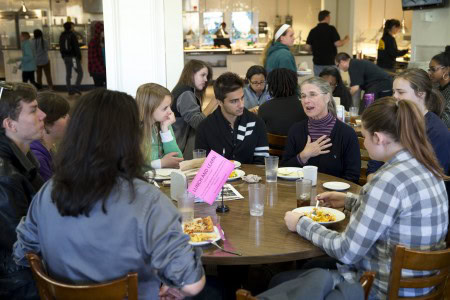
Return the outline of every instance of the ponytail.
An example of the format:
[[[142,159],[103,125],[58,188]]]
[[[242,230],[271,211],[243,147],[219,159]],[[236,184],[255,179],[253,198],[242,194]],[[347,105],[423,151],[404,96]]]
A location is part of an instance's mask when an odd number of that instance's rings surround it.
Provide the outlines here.
[[[362,116],[363,127],[371,134],[375,132],[383,132],[391,136],[394,140],[402,145],[412,156],[429,170],[432,174],[441,179],[449,181],[450,177],[446,176],[438,162],[431,144],[429,143],[426,131],[425,121],[418,107],[414,102],[407,100],[397,100],[392,97],[384,97],[371,104],[364,112]]]
[[[275,40],[275,35],[278,31],[284,24],[283,24],[276,26],[274,32],[274,36],[266,45],[262,53],[262,64],[264,67],[265,69],[266,65],[268,52],[269,49],[274,43],[279,41],[281,37],[281,36],[285,36],[287,34],[287,30],[282,34],[281,34],[279,38]]]

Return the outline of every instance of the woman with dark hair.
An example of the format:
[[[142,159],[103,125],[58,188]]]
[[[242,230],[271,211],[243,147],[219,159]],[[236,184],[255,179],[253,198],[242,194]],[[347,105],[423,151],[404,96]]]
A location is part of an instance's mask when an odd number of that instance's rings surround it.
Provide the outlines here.
[[[376,270],[376,276],[368,299],[387,299],[388,281],[391,270],[392,254],[397,245],[402,245],[409,249],[425,251],[441,250],[446,248],[446,237],[449,221],[448,211],[449,207],[444,182],[450,178],[443,173],[425,133],[425,122],[417,106],[412,101],[394,99],[393,97],[387,97],[377,100],[365,110],[362,116],[362,133],[365,139],[364,144],[371,158],[386,162],[372,180],[362,187],[358,195],[350,193],[334,192],[320,193],[317,198],[323,205],[335,208],[343,208],[352,215],[344,232],[338,233],[316,223],[309,218],[297,213],[288,211],[284,217],[288,229],[297,233],[319,247],[331,257],[325,267],[333,274],[334,284],[345,281],[357,282],[363,272]],[[433,288],[403,288],[399,290],[399,297],[418,297],[430,292]],[[429,272],[403,269],[402,277],[429,277]]]
[[[378,46],[378,50],[377,65],[384,69],[389,70],[387,71],[395,72],[395,66],[396,58],[403,56],[408,53],[408,49],[402,50],[398,50],[396,41],[395,36],[400,29],[401,25],[399,21],[395,19],[388,19],[385,23],[383,35],[379,42]]]
[[[188,242],[190,238],[182,232],[180,216],[169,199],[156,188],[142,179],[143,155],[141,149],[142,133],[136,101],[132,97],[121,92],[97,89],[82,96],[76,104],[60,148],[55,159],[54,175],[33,199],[27,214],[17,228],[18,241],[14,244],[14,257],[17,264],[28,265],[25,255],[29,251],[41,255],[46,263],[49,275],[56,280],[73,284],[96,283],[114,280],[130,272],[138,272],[138,289],[139,299],[157,299],[158,295],[165,296],[173,289],[185,296],[195,295],[203,288],[205,281],[200,257],[201,251],[193,248]]]
[[[449,130],[450,128],[450,47],[446,46],[446,51],[434,56],[431,60],[429,64],[429,70],[428,68],[429,75],[433,83],[437,84],[441,93],[444,98],[444,110],[441,116],[441,118]]]
[[[50,179],[53,173],[53,169],[52,158],[58,147],[59,142],[63,138],[69,117],[70,106],[67,100],[61,95],[51,92],[38,93],[37,100],[39,109],[46,114],[44,121],[44,130],[42,139],[34,141],[30,145],[30,149],[38,160],[40,165],[39,169],[39,173],[44,180],[46,181]]]
[[[25,83],[29,82],[38,88],[37,83],[36,85],[35,79],[36,61],[34,53],[30,39],[30,34],[27,32],[21,32],[20,37],[22,52],[22,57],[18,59],[21,61],[22,77],[22,81]]]
[[[330,85],[333,91],[333,97],[340,97],[340,104],[344,106],[347,111],[349,111],[349,109],[352,105],[352,98],[349,90],[344,84],[340,72],[337,68],[333,67],[327,67],[321,72],[319,76],[327,81]]]
[[[273,40],[269,41],[266,46],[263,52],[263,64],[268,74],[273,70],[279,68],[286,68],[291,70],[297,73],[297,67],[295,61],[295,59],[290,50],[289,47],[293,45],[295,39],[294,35],[294,31],[291,26],[287,24],[283,24],[275,28]]]
[[[270,72],[267,79],[268,85],[268,91],[273,99],[261,105],[257,115],[264,120],[266,126],[267,132],[278,135],[287,136],[289,130],[294,123],[307,119],[307,117],[304,111],[298,96],[297,74],[291,70],[283,68],[279,68]]]
[[[212,69],[209,64],[199,60],[189,60],[184,67],[179,80],[172,92],[173,100],[171,108],[175,115],[176,121],[173,125],[173,129],[175,134],[177,143],[185,159],[192,159],[195,141],[195,132],[200,122],[217,107],[217,102],[212,99],[202,111],[202,104],[205,92],[212,78]]]
[[[282,161],[282,166],[302,167],[308,165],[312,165],[318,167],[319,172],[342,178],[354,182],[358,182],[360,175],[361,162],[359,145],[357,136],[354,130],[350,127],[336,118],[335,104],[332,95],[331,86],[323,79],[319,77],[312,77],[302,82],[301,87],[301,104],[305,113],[308,118],[295,124],[290,128]]]
[[[246,80],[248,84],[244,88],[244,106],[250,111],[254,113],[258,113],[259,106],[261,105],[271,98],[267,88],[266,81],[267,73],[263,66],[255,65],[250,67],[247,71],[246,76]]]
[[[51,71],[50,61],[48,55],[48,51],[49,47],[48,42],[44,40],[42,31],[40,29],[36,29],[33,33],[34,37],[32,41],[32,45],[35,53],[37,69],[36,68],[37,80],[37,84],[38,88],[42,88],[42,71],[44,71],[48,86],[50,90],[53,90],[53,84],[52,80]]]

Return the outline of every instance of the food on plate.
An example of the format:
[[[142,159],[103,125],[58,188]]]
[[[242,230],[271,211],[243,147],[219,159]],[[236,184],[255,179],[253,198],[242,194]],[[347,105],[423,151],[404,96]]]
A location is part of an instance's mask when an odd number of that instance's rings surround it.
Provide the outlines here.
[[[216,233],[212,232],[214,233],[193,233],[189,234],[191,242],[197,243],[216,239],[217,237]]]
[[[229,174],[229,178],[234,178],[238,176],[237,172],[236,171],[232,171],[230,175]]]
[[[325,212],[322,209],[318,208],[313,208],[313,210],[307,213],[305,213],[305,216],[310,218],[311,219],[316,222],[331,222],[336,220],[336,217],[332,214]]]
[[[212,220],[210,216],[206,216],[208,217],[200,218],[196,218],[191,221],[192,222],[187,222],[183,224],[183,229],[184,233],[189,234],[189,235],[193,233],[201,233],[214,232],[214,226]]]

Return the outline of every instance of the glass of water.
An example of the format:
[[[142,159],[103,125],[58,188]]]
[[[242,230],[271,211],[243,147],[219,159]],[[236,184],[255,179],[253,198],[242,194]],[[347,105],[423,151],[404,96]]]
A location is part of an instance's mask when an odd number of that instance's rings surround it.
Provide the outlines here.
[[[298,179],[296,182],[296,191],[297,207],[310,206],[311,204],[312,181],[313,180],[305,179]]]
[[[269,157],[265,157],[265,166],[266,182],[277,182],[277,177],[278,167],[279,157],[275,156],[267,156]]]
[[[249,194],[249,205],[250,215],[253,216],[262,216],[264,212],[265,192],[265,187],[263,184],[255,183],[253,184],[249,184],[248,188]]]
[[[182,221],[183,223],[192,221],[194,217],[194,206],[195,196],[189,192],[187,191],[182,194],[182,195],[178,197],[177,202],[178,200],[178,208],[180,215],[181,213]]]
[[[193,159],[200,158],[205,158],[206,156],[206,150],[202,149],[197,149],[193,150]]]

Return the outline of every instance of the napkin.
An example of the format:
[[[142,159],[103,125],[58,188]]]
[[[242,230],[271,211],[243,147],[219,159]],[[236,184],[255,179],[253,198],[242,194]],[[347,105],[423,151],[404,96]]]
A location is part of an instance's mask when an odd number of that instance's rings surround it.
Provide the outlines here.
[[[250,183],[256,183],[260,181],[261,179],[261,177],[257,175],[251,174],[249,174],[242,177],[242,178],[245,182]]]

